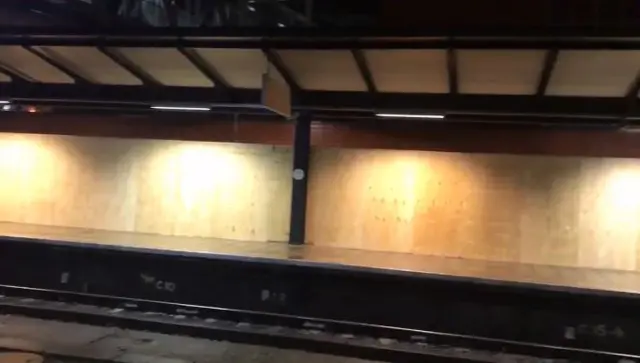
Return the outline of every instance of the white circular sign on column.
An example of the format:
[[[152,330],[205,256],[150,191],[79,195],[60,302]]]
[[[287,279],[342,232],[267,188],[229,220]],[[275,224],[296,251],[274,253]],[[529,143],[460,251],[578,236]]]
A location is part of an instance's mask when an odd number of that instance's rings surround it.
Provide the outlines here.
[[[293,179],[299,181],[304,179],[305,178],[305,174],[304,170],[297,168],[299,169],[294,169],[293,174]]]

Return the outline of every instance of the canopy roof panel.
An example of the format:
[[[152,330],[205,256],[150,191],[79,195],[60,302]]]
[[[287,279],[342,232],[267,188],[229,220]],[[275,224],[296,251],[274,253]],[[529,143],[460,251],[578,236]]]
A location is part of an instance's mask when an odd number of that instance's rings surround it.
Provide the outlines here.
[[[547,94],[559,96],[616,97],[624,97],[627,93],[640,69],[640,51],[564,51],[559,53],[555,70],[551,78]]]
[[[449,80],[447,74],[447,52],[443,50],[410,50],[395,49],[393,50],[365,50],[366,59],[372,74],[374,82],[379,92],[406,93],[449,93]]]
[[[494,94],[527,95],[535,94],[538,82],[544,63],[545,51],[537,50],[519,50],[515,51],[503,50],[460,50],[457,56],[459,71],[460,92],[471,94]]]
[[[288,68],[299,86],[306,90],[339,91],[366,91],[366,86],[364,81],[359,73],[356,62],[351,52],[347,50],[278,50],[277,52],[284,62],[284,66]]]
[[[129,61],[141,69],[164,86],[208,87],[213,87],[214,83],[200,72],[195,65],[188,60],[177,48],[151,48],[136,47],[132,48],[117,48],[117,51]]]
[[[294,110],[306,112],[362,113],[399,112],[477,115],[542,115],[572,117],[578,115],[621,119],[640,115],[635,100],[640,90],[640,37],[467,36],[450,37],[436,36],[295,36],[260,37],[243,34],[232,36],[176,36],[164,34],[83,35],[65,34],[29,34],[21,36],[0,34],[0,72],[5,82],[0,88],[0,98],[38,101],[42,99],[64,102],[89,101],[147,105],[159,102],[204,104],[238,108],[259,108],[263,74],[270,72],[288,84],[291,90]]]
[[[80,74],[88,80],[95,83],[109,85],[142,85],[142,81],[125,69],[121,67],[97,48],[89,47],[56,46],[54,47],[39,47],[37,48],[51,57],[63,63]]]
[[[262,88],[262,75],[265,73],[269,66],[268,60],[260,49],[232,49],[198,48],[194,50],[209,64],[212,69],[216,69],[222,78],[232,87],[238,88],[257,89]]]
[[[2,64],[13,71],[27,76],[28,79],[44,83],[72,83],[75,81],[71,77],[33,52],[32,48],[16,46],[0,46],[0,56]]]

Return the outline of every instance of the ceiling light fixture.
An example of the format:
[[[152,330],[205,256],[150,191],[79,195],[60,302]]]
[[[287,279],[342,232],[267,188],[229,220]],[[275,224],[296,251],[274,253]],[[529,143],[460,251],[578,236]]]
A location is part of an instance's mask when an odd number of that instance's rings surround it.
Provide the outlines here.
[[[202,111],[206,112],[211,110],[211,108],[205,107],[193,107],[173,106],[151,106],[151,109],[161,110],[178,111]]]
[[[405,118],[426,119],[444,119],[446,115],[428,114],[405,114],[385,113],[380,113],[376,114],[377,117],[386,118]]]
[[[11,101],[5,100],[0,100],[0,104],[9,104],[10,102]]]

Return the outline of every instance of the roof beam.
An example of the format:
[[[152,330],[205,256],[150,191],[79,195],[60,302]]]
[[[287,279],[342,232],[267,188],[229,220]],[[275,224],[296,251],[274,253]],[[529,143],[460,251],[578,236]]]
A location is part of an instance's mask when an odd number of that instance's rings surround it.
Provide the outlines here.
[[[102,53],[109,58],[119,66],[123,68],[131,74],[137,78],[145,85],[152,85],[157,86],[162,84],[139,66],[128,59],[117,50],[101,46],[96,48]]]
[[[426,113],[454,115],[511,115],[515,117],[526,115],[536,115],[578,117],[618,117],[626,112],[626,103],[624,98],[570,97],[546,97],[540,98],[533,95],[502,95],[432,94],[378,93],[374,101],[366,93],[354,92],[303,91],[294,107],[316,110],[359,111],[401,113]]]
[[[269,63],[275,67],[284,79],[289,86],[291,90],[294,95],[300,93],[301,89],[297,82],[288,68],[280,56],[277,52],[271,49],[263,49],[263,53],[264,53]]]
[[[324,38],[391,37],[395,38],[402,37],[430,38],[443,37],[470,38],[522,38],[539,39],[576,38],[587,39],[637,38],[640,34],[640,25],[623,27],[602,25],[596,28],[592,27],[576,26],[557,27],[525,26],[520,25],[487,27],[469,26],[452,27],[448,25],[440,26],[427,23],[424,27],[416,28],[373,28],[369,27],[331,28],[284,28],[280,29],[252,28],[243,29],[231,28],[185,28],[176,33],[174,29],[158,28],[150,31],[146,28],[113,28],[106,32],[98,28],[93,28],[74,31],[69,29],[33,28],[18,28],[10,26],[0,26],[1,34],[8,36],[15,35],[19,36],[70,35],[82,37],[111,35],[120,37],[129,35],[151,37],[155,36],[160,37],[172,36],[176,38],[185,37],[229,37],[241,35],[246,37],[261,36],[278,36],[300,38],[314,41],[318,38]]]
[[[10,29],[0,27],[0,45],[21,45],[36,46],[41,45],[127,47],[125,46],[169,47],[174,48],[178,46],[214,48],[275,49],[449,49],[589,49],[593,50],[632,49],[640,49],[640,29],[629,31],[613,30],[609,31],[577,29],[566,31],[557,28],[553,31],[536,29],[526,31],[516,29],[488,32],[479,31],[475,29],[460,30],[442,29],[427,32],[423,31],[383,30],[375,31],[339,29],[334,30],[311,28],[279,28],[266,31],[262,29],[182,29],[178,32],[168,29],[113,30],[108,34],[101,32],[71,32],[67,31]]]
[[[361,49],[355,49],[351,51],[358,68],[361,76],[365,83],[369,92],[372,93],[377,93],[377,88],[375,82],[370,70],[366,57]]]
[[[11,77],[13,82],[27,82],[32,83],[39,82],[36,80],[32,77],[20,71],[15,69],[12,67],[2,63],[0,63],[0,71],[10,76]]]
[[[550,116],[588,118],[592,117],[609,118],[617,118],[627,115],[634,117],[640,116],[640,111],[629,112],[626,98],[567,97],[524,95],[520,96],[488,95],[414,94],[388,93],[378,93],[375,99],[365,92],[303,91],[293,100],[293,108],[297,111],[323,111],[339,114],[353,112],[369,114],[376,112],[405,113],[440,113],[455,117],[469,115],[504,115],[516,118],[526,116]],[[242,107],[261,107],[261,90],[234,89],[233,105],[229,103],[228,93],[225,89],[189,87],[171,87],[87,85],[67,84],[63,85],[41,84],[30,85],[9,83],[0,88],[0,97],[27,100],[55,100],[63,102],[94,102],[147,105],[160,102],[171,103],[222,105]]]
[[[541,71],[537,88],[536,93],[537,96],[544,96],[548,87],[554,69],[557,62],[558,54],[558,49],[552,49],[548,50],[545,56],[544,63],[543,67]]]
[[[77,72],[73,70],[49,54],[33,47],[29,46],[23,46],[23,48],[32,54],[68,76],[76,83],[80,84],[85,83],[92,83],[84,77],[80,76]]]
[[[228,89],[231,88],[230,84],[225,80],[215,68],[215,67],[208,62],[193,49],[189,48],[179,47],[178,51],[186,58],[204,75],[217,87],[218,86]]]
[[[51,84],[19,85],[9,84],[0,90],[0,96],[20,100],[26,100],[71,103],[89,103],[109,105],[119,104],[124,105],[139,105],[146,106],[159,103],[170,103],[208,105],[219,103],[229,105],[229,99],[225,90],[214,88],[143,86],[120,86],[88,84],[84,85],[68,84]],[[260,90],[239,94],[245,98],[234,98],[234,104],[260,104]]]
[[[449,86],[449,90],[451,94],[458,94],[459,85],[458,82],[457,54],[455,49],[449,48],[447,51],[447,65]]]

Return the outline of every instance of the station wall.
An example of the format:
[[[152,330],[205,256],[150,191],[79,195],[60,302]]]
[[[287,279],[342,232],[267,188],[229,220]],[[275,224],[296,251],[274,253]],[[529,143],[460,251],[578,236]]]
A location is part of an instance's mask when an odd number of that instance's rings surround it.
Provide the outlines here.
[[[307,232],[308,243],[315,245],[413,253],[474,259],[566,266],[629,270],[640,269],[640,159],[446,153],[440,152],[326,148],[313,150],[310,174]]]
[[[0,221],[34,224],[184,236],[195,236],[258,241],[287,241],[288,237],[291,187],[290,171],[292,159],[290,147],[260,145],[128,139],[0,133]]]
[[[519,155],[315,147],[312,153],[307,222],[307,243],[314,245],[401,252],[482,260],[640,271],[640,159],[620,158]],[[284,241],[288,240],[292,151],[290,147],[252,144],[175,141],[0,133],[0,221],[182,236],[195,236],[254,241]]]

